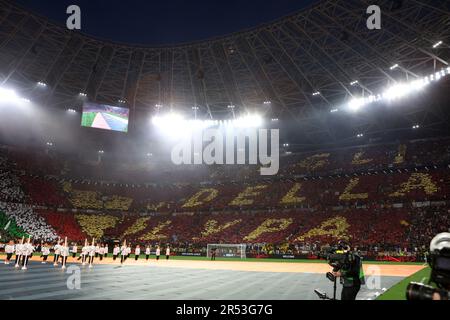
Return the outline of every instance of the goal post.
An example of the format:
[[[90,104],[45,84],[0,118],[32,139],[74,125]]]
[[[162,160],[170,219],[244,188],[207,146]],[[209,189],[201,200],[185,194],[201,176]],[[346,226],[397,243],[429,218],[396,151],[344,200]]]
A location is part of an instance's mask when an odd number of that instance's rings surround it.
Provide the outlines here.
[[[216,251],[216,257],[231,258],[238,258],[245,259],[246,257],[246,245],[244,244],[207,244],[207,257],[210,258],[211,256],[212,250],[215,249]]]

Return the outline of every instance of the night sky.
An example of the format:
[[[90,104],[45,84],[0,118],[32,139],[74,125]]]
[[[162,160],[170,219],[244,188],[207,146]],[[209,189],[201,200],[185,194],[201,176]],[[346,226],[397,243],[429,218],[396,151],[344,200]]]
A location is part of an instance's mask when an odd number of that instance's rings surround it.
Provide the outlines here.
[[[21,0],[15,0],[21,5],[47,17],[51,20],[64,25],[67,19],[66,8],[72,4],[80,5],[82,15],[82,28],[81,32],[112,41],[134,44],[156,45],[180,43],[207,39],[263,24],[302,9],[315,2],[314,0],[163,0],[157,1],[151,0]]]

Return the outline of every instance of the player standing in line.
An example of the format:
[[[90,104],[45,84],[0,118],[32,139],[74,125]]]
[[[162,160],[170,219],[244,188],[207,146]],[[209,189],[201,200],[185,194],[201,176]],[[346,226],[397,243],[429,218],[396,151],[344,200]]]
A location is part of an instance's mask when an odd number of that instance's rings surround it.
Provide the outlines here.
[[[97,247],[95,245],[95,240],[93,239],[91,247],[90,245],[88,250],[89,260],[89,268],[92,268],[95,256],[97,251]]]
[[[41,246],[42,257],[43,259],[42,264],[46,264],[47,262],[48,256],[50,253],[50,249],[47,243],[46,243]]]
[[[108,257],[108,253],[109,247],[108,249],[108,244],[105,244],[104,249],[104,258],[107,258]]]
[[[126,259],[129,258],[130,255],[132,251],[131,246],[131,245],[130,243],[127,247],[126,252],[127,252]]]
[[[104,246],[102,243],[98,251],[98,254],[101,262],[103,260],[104,254]]]
[[[126,261],[128,253],[128,247],[126,245],[126,241],[121,248],[120,250],[121,258],[121,264],[122,266],[125,261]]]
[[[15,247],[15,266],[16,268],[19,267],[20,263],[20,260],[23,253],[24,247],[23,240],[24,242],[24,238],[23,236],[21,240]]]
[[[113,261],[116,261],[118,254],[119,256],[120,250],[119,245],[117,244],[115,244],[113,250]]]
[[[61,248],[60,241],[59,239],[54,247],[54,261],[53,259],[54,264],[52,265],[57,266],[59,263],[59,259],[61,251]]]
[[[166,252],[166,260],[169,260],[170,256],[170,247],[171,246],[167,245]]]
[[[135,248],[135,253],[134,251],[135,257],[135,261],[139,261],[138,260],[140,256],[141,251],[140,246],[141,245],[137,245]]]
[[[156,260],[158,261],[160,257],[160,249],[159,245],[157,245],[156,250]]]
[[[33,256],[34,252],[35,250],[36,252],[36,248],[32,242],[28,242],[31,244],[31,248],[32,248],[31,252],[29,252],[28,256],[28,260],[31,260]]]
[[[4,264],[9,265],[10,263],[11,258],[15,251],[15,247],[14,242],[13,240],[10,240],[8,244],[5,245],[5,248],[6,258],[4,262]]]
[[[86,263],[86,257],[87,257],[89,252],[89,248],[88,243],[86,238],[84,246],[82,247],[80,256],[79,256],[78,260],[82,260],[82,265],[84,266]]]
[[[149,257],[151,253],[151,249],[149,245],[147,245],[146,248],[145,253],[146,257],[146,261],[150,260],[149,259]]]
[[[67,260],[69,255],[70,255],[70,251],[69,247],[67,243],[67,237],[63,245],[61,246],[60,251],[62,262],[62,269],[65,269],[66,267]]]
[[[71,248],[71,252],[73,260],[75,261],[78,249],[77,244],[78,243],[73,243]]]
[[[31,242],[31,238],[29,238],[27,243],[23,245],[22,254],[22,270],[27,270],[27,268],[28,262],[33,253],[34,249],[34,247]]]
[[[97,243],[97,246],[95,246],[95,258],[98,258],[100,251],[100,247]]]

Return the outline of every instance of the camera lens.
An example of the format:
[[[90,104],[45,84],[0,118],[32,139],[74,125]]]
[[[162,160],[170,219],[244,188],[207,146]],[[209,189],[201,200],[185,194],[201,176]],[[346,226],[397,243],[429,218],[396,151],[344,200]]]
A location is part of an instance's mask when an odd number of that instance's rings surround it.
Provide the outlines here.
[[[433,300],[433,294],[437,291],[432,287],[428,286],[418,283],[413,282],[408,285],[406,292],[406,296],[408,300]]]

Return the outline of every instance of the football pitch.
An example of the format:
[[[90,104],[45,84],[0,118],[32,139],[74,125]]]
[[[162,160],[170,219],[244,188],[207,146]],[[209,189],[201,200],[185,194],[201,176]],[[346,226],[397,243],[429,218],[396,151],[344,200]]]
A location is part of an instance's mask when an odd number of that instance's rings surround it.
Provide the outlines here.
[[[80,265],[76,259],[69,258],[67,266],[79,270],[81,285],[80,290],[68,290],[66,284],[69,274],[59,266],[53,267],[51,255],[48,264],[41,264],[39,255],[35,255],[26,271],[2,263],[5,256],[0,255],[0,299],[21,299],[30,300],[51,299],[64,300],[107,299],[195,300],[319,300],[313,289],[319,289],[332,296],[332,284],[324,275],[332,268],[323,260],[246,259],[219,258],[214,262],[205,257],[172,256],[167,261],[163,255],[158,262],[153,255],[148,261],[142,255],[137,262],[131,255],[122,267],[118,258],[115,262],[111,257],[102,260],[96,259],[92,268]],[[429,270],[416,263],[365,262],[366,277],[370,276],[370,268],[376,268],[380,270],[379,287],[363,286],[358,296],[358,300],[404,300],[407,283],[411,281],[421,281],[429,274]],[[338,284],[337,296],[339,299],[341,288]]]

